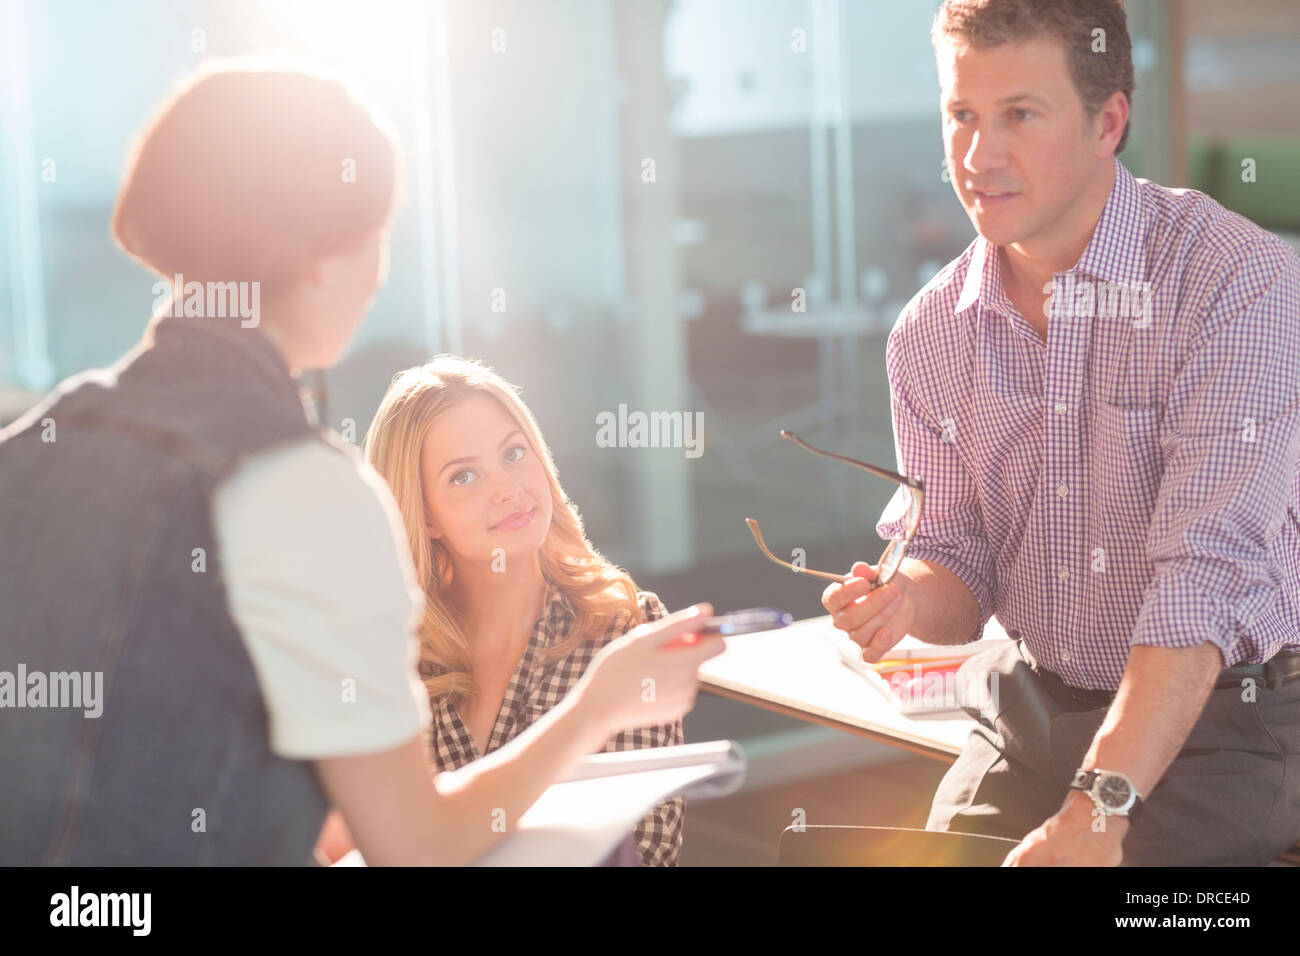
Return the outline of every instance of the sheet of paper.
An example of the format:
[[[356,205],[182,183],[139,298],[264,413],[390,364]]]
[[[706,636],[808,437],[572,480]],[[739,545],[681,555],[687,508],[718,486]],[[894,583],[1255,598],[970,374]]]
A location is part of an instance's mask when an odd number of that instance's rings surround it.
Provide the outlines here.
[[[559,782],[567,782],[618,773],[629,773],[705,764],[745,766],[745,754],[734,740],[715,740],[712,741],[600,753],[586,756]]]
[[[735,741],[725,740],[588,756],[574,768],[571,778],[550,786],[520,819],[516,830],[474,864],[482,866],[588,866],[601,863],[655,805],[684,791],[695,797],[712,798],[728,795],[743,785],[746,769],[746,755]],[[366,866],[359,851],[353,850],[335,862],[333,866]],[[635,769],[640,765],[652,765],[645,769]]]
[[[715,763],[694,766],[676,767],[561,783],[551,786],[521,818],[518,831],[476,863],[482,866],[538,865],[557,866],[589,866],[599,863],[632,831],[643,816],[665,798],[728,769]]]

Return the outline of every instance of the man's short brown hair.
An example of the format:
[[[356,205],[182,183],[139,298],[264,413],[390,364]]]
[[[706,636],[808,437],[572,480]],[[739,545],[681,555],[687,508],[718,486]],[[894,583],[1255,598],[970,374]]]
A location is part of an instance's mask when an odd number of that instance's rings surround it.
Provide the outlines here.
[[[981,49],[1046,36],[1057,38],[1065,47],[1072,80],[1090,119],[1094,117],[1115,90],[1123,92],[1131,104],[1135,83],[1130,40],[1122,0],[945,0],[935,19],[931,37],[936,49],[946,39]],[[1124,151],[1129,131],[1128,121],[1114,152]]]

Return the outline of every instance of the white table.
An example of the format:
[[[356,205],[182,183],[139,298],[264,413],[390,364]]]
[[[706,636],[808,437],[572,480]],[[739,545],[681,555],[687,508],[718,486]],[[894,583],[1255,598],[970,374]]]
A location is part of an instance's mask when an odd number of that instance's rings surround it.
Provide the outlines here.
[[[960,751],[975,721],[964,714],[908,716],[899,713],[891,702],[840,661],[837,649],[826,637],[834,632],[829,616],[801,620],[783,629],[728,638],[726,652],[704,663],[700,671],[701,686],[705,691],[807,721],[842,730],[950,763]],[[983,639],[1006,638],[1006,634],[994,618],[989,620]]]

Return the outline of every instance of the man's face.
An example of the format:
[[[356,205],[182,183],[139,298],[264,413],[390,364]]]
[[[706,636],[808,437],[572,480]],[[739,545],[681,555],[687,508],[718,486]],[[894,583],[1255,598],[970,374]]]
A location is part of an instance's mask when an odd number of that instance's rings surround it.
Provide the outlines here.
[[[1052,229],[1066,221],[1066,214],[1085,189],[1097,166],[1097,147],[1082,102],[1073,85],[1064,47],[1050,36],[983,49],[944,42],[937,51],[946,156],[953,187],[978,232],[994,245],[1027,244],[1052,235]]]

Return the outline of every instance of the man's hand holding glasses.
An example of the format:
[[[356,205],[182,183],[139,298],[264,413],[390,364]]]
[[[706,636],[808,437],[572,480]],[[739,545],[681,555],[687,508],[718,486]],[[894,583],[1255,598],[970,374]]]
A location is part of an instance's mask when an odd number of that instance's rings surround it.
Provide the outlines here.
[[[847,576],[809,569],[781,560],[766,545],[757,521],[751,518],[745,519],[758,546],[769,559],[795,572],[833,581],[823,593],[822,601],[834,624],[864,649],[864,660],[873,663],[882,659],[885,653],[912,630],[916,617],[912,582],[907,577],[897,574],[908,545],[919,526],[924,498],[924,486],[920,479],[909,478],[891,470],[815,448],[791,432],[782,429],[781,436],[812,453],[846,463],[899,484],[904,498],[905,512],[903,530],[889,542],[879,563],[875,567],[865,562],[856,562]]]
[[[849,575],[843,583],[832,583],[823,591],[822,604],[831,615],[834,626],[842,630],[864,650],[863,659],[870,663],[879,662],[900,639],[913,631],[916,615],[912,592],[913,584],[906,576],[896,574],[887,584],[876,586],[877,568],[865,562],[855,562]]]

